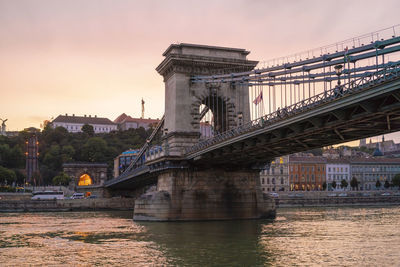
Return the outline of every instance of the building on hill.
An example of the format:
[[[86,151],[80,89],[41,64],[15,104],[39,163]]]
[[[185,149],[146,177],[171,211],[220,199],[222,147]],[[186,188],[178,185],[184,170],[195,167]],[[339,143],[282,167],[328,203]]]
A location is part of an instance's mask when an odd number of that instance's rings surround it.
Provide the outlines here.
[[[66,128],[68,132],[76,133],[78,132],[82,132],[81,127],[86,124],[92,125],[95,133],[108,133],[117,130],[117,125],[107,118],[103,118],[95,116],[88,115],[80,116],[76,116],[73,113],[71,117],[66,114],[64,115],[60,115],[51,122],[52,127],[54,128],[58,127],[62,127]]]
[[[363,142],[363,146],[370,149],[374,149],[378,148],[384,155],[389,152],[396,151],[400,150],[400,144],[396,144],[393,140],[386,140],[385,141],[384,136],[382,136],[382,141],[380,142],[372,142],[372,139],[370,139],[368,144],[365,142]]]
[[[152,127],[154,127],[161,121],[158,119],[153,119],[147,118],[149,119],[139,118],[134,118],[124,113],[123,113],[114,120],[114,123],[117,124],[119,129],[121,130],[136,129],[142,127],[147,130],[148,129]]]

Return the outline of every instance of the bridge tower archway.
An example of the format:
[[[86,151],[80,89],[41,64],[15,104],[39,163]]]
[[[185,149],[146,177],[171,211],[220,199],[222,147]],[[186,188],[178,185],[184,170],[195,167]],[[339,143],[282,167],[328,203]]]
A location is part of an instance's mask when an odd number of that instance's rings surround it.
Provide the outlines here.
[[[208,107],[213,115],[213,126],[215,132],[223,132],[236,126],[240,119],[242,124],[250,120],[250,115],[248,85],[237,86],[232,83],[197,83],[194,77],[204,75],[211,75],[226,74],[234,72],[250,71],[257,65],[258,61],[251,61],[246,58],[249,52],[244,49],[188,44],[173,44],[162,54],[165,58],[156,69],[164,78],[165,88],[165,102],[164,145],[168,146],[168,152],[170,156],[182,156],[185,152],[185,148],[195,144],[200,140],[202,120],[206,114],[202,114],[201,105]]]

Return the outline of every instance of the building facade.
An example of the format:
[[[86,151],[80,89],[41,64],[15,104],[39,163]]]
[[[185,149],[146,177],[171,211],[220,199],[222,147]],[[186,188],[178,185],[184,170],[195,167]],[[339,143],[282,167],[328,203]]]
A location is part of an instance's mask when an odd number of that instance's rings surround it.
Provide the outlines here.
[[[323,190],[323,183],[326,182],[326,159],[322,157],[318,157],[314,156],[313,157],[309,157],[289,156],[289,173],[290,191],[306,191]]]
[[[350,164],[349,160],[345,159],[327,159],[326,166],[326,177],[327,189],[329,190],[333,190],[344,189],[346,188],[341,188],[341,184],[342,180],[345,180],[348,184],[349,187],[351,178],[350,173]],[[335,181],[336,185],[334,188],[332,185],[333,181]]]
[[[132,118],[124,113],[123,113],[114,120],[114,123],[117,124],[119,129],[121,130],[136,129],[142,127],[147,130],[148,129],[152,127],[154,127],[161,121],[157,119]]]
[[[288,169],[289,163],[289,156],[284,156],[282,157],[276,158],[271,163],[268,168],[265,169],[260,172],[260,180],[263,193],[269,192],[280,191],[289,191],[289,173]]]
[[[355,177],[359,183],[359,190],[375,190],[384,188],[384,185],[386,181],[391,184],[393,178],[396,174],[400,174],[400,159],[396,158],[386,158],[381,157],[377,158],[355,158],[351,160],[351,177]],[[382,185],[380,187],[376,187],[377,181]]]
[[[95,133],[108,133],[112,131],[116,131],[118,129],[117,125],[107,118],[102,118],[95,116],[88,115],[80,116],[75,116],[75,114],[69,117],[67,113],[64,115],[60,115],[55,119],[51,122],[52,128],[60,127],[64,127],[69,132],[73,133],[82,132],[82,126],[86,124],[92,125]]]
[[[130,165],[131,161],[134,160],[139,152],[139,150],[128,150],[123,152],[114,159],[114,178],[119,176],[120,174],[124,172],[126,168]]]

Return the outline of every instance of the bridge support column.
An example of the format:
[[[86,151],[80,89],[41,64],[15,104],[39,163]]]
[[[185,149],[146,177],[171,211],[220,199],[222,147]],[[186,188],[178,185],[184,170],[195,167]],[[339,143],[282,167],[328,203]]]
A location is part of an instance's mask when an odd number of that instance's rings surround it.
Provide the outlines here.
[[[262,194],[260,184],[259,175],[259,171],[231,171],[211,169],[211,170],[198,171],[185,169],[176,169],[166,171],[160,174],[158,178],[157,191],[142,195],[135,203],[134,220],[156,221],[195,220],[211,220],[244,219],[266,218],[275,216],[275,205],[274,200]]]

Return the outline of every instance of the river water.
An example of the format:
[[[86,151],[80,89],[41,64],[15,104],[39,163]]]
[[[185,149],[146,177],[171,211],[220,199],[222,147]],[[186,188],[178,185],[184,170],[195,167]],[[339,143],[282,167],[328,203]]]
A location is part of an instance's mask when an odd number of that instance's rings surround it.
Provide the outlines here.
[[[353,266],[400,266],[400,207],[342,207],[340,208],[295,208],[279,209],[276,220],[253,220],[235,221],[146,223],[132,222],[132,212],[72,212],[40,213],[0,213],[0,266],[102,266],[106,265],[127,266]]]

